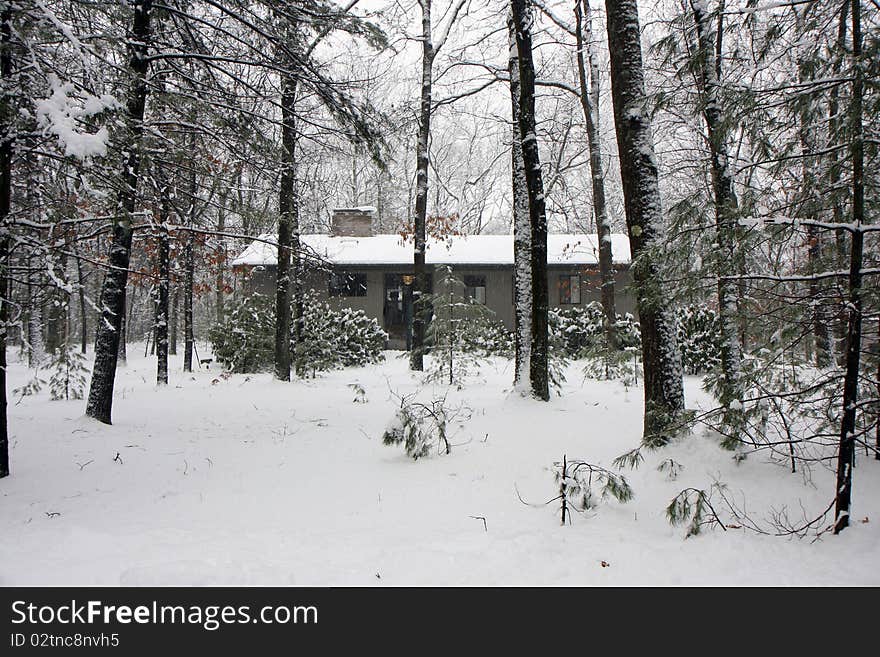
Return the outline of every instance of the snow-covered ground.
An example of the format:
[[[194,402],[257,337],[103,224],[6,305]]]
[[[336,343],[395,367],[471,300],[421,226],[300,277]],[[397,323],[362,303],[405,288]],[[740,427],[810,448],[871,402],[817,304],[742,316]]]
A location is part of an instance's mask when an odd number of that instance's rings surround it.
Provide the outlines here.
[[[385,447],[380,438],[398,403],[392,395],[412,392],[420,385],[398,353],[374,368],[330,372],[316,379],[283,384],[266,374],[220,378],[218,369],[174,373],[167,389],[155,388],[155,360],[139,357],[133,345],[129,364],[118,372],[112,427],[84,419],[84,401],[50,401],[46,392],[9,404],[13,476],[0,482],[0,585],[76,585],[103,584],[440,585],[880,585],[880,463],[863,458],[855,474],[853,526],[838,537],[827,534],[817,541],[767,537],[737,529],[711,530],[689,540],[665,519],[665,506],[684,487],[705,488],[719,479],[759,522],[785,505],[793,518],[820,512],[831,497],[833,474],[817,466],[805,477],[757,453],[738,466],[711,436],[693,435],[647,457],[640,469],[625,473],[636,494],[627,505],[609,501],[560,527],[557,503],[539,506],[557,495],[551,465],[565,455],[610,467],[613,458],[639,444],[642,391],[614,382],[583,381],[576,364],[570,369],[563,396],[541,404],[510,392],[511,363],[496,360],[449,400],[472,408],[472,418],[453,434],[453,453],[412,462],[399,447]],[[684,465],[677,479],[670,482],[655,466],[668,457]],[[23,384],[30,375],[21,364],[10,365],[10,389]],[[689,407],[703,402],[698,379],[687,382]],[[354,403],[353,382],[365,389],[367,403]]]

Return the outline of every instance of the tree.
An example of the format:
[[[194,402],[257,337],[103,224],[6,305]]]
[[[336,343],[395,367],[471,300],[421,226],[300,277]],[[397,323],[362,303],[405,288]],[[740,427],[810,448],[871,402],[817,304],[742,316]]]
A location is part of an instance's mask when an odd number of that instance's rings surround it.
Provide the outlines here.
[[[465,0],[457,0],[445,24],[441,28],[440,35],[435,41],[432,28],[432,0],[417,0],[421,10],[422,71],[416,154],[416,189],[413,221],[414,235],[414,277],[412,289],[413,300],[412,343],[410,368],[415,371],[423,371],[424,346],[428,307],[424,296],[428,289],[427,271],[425,262],[426,250],[426,225],[428,194],[429,144],[431,131],[433,68],[435,58],[444,45],[463,5]]]
[[[576,55],[579,84],[579,98],[587,131],[590,161],[593,207],[597,229],[602,306],[605,316],[607,342],[609,351],[616,350],[616,329],[615,282],[611,236],[611,224],[607,209],[604,172],[602,166],[599,126],[599,70],[593,54],[591,41],[592,29],[589,0],[577,0],[575,6]]]
[[[514,384],[525,391],[529,377],[530,365],[532,296],[531,255],[531,234],[528,189],[521,142],[519,135],[520,106],[519,58],[512,13],[508,17],[508,34],[509,46],[508,69],[511,103],[512,130],[511,147],[512,199],[514,245],[515,323],[514,331],[515,357]]]
[[[141,161],[140,146],[143,133],[143,120],[148,91],[147,78],[149,63],[147,56],[150,45],[152,0],[141,0],[132,7],[132,35],[127,44],[129,53],[128,72],[130,76],[125,115],[124,141],[127,145],[127,153],[122,164],[121,186],[116,206],[116,215],[113,219],[113,235],[109,255],[109,267],[101,291],[101,318],[97,331],[94,366],[85,415],[107,424],[111,423],[112,400],[123,315],[125,311],[125,290],[127,282],[133,232],[132,216],[136,208],[136,196]]]
[[[532,51],[531,27],[534,19],[526,0],[510,0],[518,56],[520,92],[519,138],[523,157],[529,204],[532,298],[531,338],[529,362],[531,391],[534,397],[545,401],[549,400],[549,375],[548,366],[549,350],[548,313],[549,299],[547,273],[547,224],[541,166],[538,150],[535,111],[535,72]]]
[[[717,294],[722,335],[721,348],[721,364],[723,383],[719,400],[724,408],[724,423],[729,433],[735,436],[740,432],[742,423],[743,393],[741,382],[741,348],[738,326],[739,307],[735,280],[729,276],[737,271],[738,204],[734,189],[734,178],[728,148],[728,127],[731,122],[724,112],[720,78],[721,72],[723,30],[720,22],[724,14],[719,14],[719,27],[713,38],[709,21],[709,13],[705,0],[691,0],[697,38],[697,66],[702,89],[702,114],[707,127],[714,199],[716,237],[720,270],[718,279]]]
[[[0,414],[0,479],[10,474],[8,439],[6,371],[7,369],[7,329],[9,317],[9,296],[10,284],[8,272],[8,264],[11,242],[7,227],[11,208],[12,155],[13,151],[12,114],[13,109],[4,92],[3,102],[0,106],[0,184],[0,221],[3,233],[0,237]],[[4,3],[0,15],[0,74],[5,92],[13,72],[12,53],[12,3]]]
[[[834,533],[838,534],[849,525],[852,485],[852,471],[854,466],[856,422],[860,368],[863,305],[862,268],[864,242],[865,204],[864,175],[864,138],[862,110],[864,87],[863,75],[861,21],[861,0],[852,0],[851,9],[852,49],[852,94],[849,117],[851,123],[850,152],[852,164],[852,222],[848,287],[848,315],[843,403],[837,464],[837,479],[835,505]]]
[[[676,329],[668,292],[664,288],[655,250],[663,232],[663,220],[658,182],[658,167],[654,153],[649,116],[647,112],[637,0],[606,0],[607,25],[611,67],[612,96],[628,231],[633,261],[632,269],[641,329],[644,376],[645,414],[643,439],[646,444],[659,445],[666,443],[676,431],[684,409],[683,377],[676,336]]]

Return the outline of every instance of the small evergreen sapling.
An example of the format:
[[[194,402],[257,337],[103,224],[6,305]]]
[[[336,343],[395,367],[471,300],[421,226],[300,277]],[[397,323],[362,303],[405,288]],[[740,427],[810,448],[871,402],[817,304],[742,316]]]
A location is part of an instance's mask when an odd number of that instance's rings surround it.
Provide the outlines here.
[[[429,297],[429,301],[434,310],[434,315],[428,327],[426,337],[431,350],[432,366],[429,372],[429,380],[442,381],[460,388],[467,376],[479,370],[480,362],[489,354],[488,339],[497,329],[493,326],[494,313],[485,305],[467,296],[465,284],[453,271],[452,266],[446,266],[439,282],[439,291]]]
[[[467,420],[472,412],[464,405],[453,407],[447,406],[447,399],[445,395],[425,403],[417,401],[414,393],[400,397],[400,406],[386,428],[382,436],[383,444],[390,446],[403,444],[406,454],[414,460],[427,456],[435,446],[439,453],[450,454],[452,449],[450,441],[450,429],[453,424]]]
[[[569,507],[581,512],[596,507],[601,500],[611,497],[624,504],[634,497],[634,492],[624,476],[601,467],[581,460],[568,461],[565,455],[562,462],[554,463],[554,479],[558,486],[559,494],[556,499],[560,500],[561,522],[563,526],[570,517]]]
[[[85,358],[79,350],[69,345],[62,345],[55,351],[46,367],[51,373],[49,381],[50,396],[52,400],[79,400],[83,398],[87,382],[88,370],[85,363]]]
[[[690,487],[679,492],[673,499],[667,507],[666,514],[669,521],[673,526],[687,524],[688,526],[685,538],[699,535],[705,525],[720,526],[724,531],[728,531],[711,504],[711,491],[716,488],[721,489],[724,485],[716,483],[708,492],[704,490]]]

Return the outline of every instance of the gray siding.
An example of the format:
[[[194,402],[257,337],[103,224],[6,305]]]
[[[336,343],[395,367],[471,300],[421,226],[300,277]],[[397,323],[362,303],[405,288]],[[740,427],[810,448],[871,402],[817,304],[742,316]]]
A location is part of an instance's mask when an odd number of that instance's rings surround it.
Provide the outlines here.
[[[367,294],[362,297],[328,297],[328,274],[324,272],[310,272],[307,277],[307,286],[315,290],[320,298],[328,300],[333,308],[348,307],[361,310],[383,324],[384,293],[384,273],[403,273],[409,269],[403,267],[367,268],[346,267],[343,271],[365,273],[367,277]],[[486,282],[486,305],[507,328],[512,330],[514,322],[513,303],[513,267],[464,267],[453,269],[460,281],[467,275],[485,276]],[[568,305],[559,305],[559,276],[580,273],[581,287],[581,305],[601,300],[599,269],[567,268],[552,267],[548,271],[549,299],[551,307],[572,307]],[[236,288],[247,294],[256,292],[268,295],[274,295],[275,266],[254,268],[250,274],[239,274]],[[618,267],[616,274],[616,305],[618,314],[631,313],[636,315],[634,298],[629,288],[631,281],[629,269]],[[434,290],[439,293],[444,272],[437,268],[434,273]]]

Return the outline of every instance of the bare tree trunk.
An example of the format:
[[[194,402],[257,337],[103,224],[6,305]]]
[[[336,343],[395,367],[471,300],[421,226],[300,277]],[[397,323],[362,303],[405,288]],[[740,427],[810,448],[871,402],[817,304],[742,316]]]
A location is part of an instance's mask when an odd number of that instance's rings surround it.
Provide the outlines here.
[[[611,69],[612,95],[628,230],[633,261],[633,275],[641,327],[645,402],[644,443],[651,445],[665,444],[677,431],[677,425],[684,409],[683,379],[675,325],[669,296],[663,286],[654,251],[663,235],[663,223],[657,169],[649,118],[647,114],[637,5],[635,0],[606,0],[607,23]]]
[[[223,237],[218,237],[220,244],[218,251],[216,267],[215,290],[215,317],[218,324],[222,322],[224,314],[225,285],[224,274],[224,269],[226,265],[226,246]],[[225,223],[226,203],[228,196],[228,187],[221,196],[218,208],[217,223],[217,232],[222,234],[225,230]]]
[[[158,238],[158,287],[155,338],[155,346],[157,358],[157,385],[168,385],[168,330],[169,308],[170,264],[170,248],[167,222],[170,216],[170,204],[167,180],[160,173],[159,180],[161,186],[160,193],[160,210]]]
[[[832,147],[829,153],[829,186],[833,191],[839,187],[843,163],[834,147],[839,142],[844,121],[838,116],[839,108],[838,85],[832,85],[829,93],[828,116],[828,145]],[[837,77],[841,71],[843,54],[846,44],[848,9],[849,3],[845,2],[841,8],[838,25],[836,58],[832,67],[833,77]],[[841,310],[834,320],[835,352],[841,365],[845,363],[847,318],[845,311]],[[847,253],[845,232],[838,230],[835,234],[835,245],[836,269],[842,269],[846,264]],[[845,223],[845,214],[844,203],[836,193],[832,202],[832,222],[837,223]],[[840,308],[845,309],[845,304],[840,302]]]
[[[195,269],[195,259],[194,246],[195,234],[191,231],[187,233],[184,249],[184,372],[193,372],[193,352],[195,347],[194,334],[194,310],[193,305]],[[197,212],[196,201],[198,189],[197,188],[196,171],[194,167],[190,169],[188,185],[189,185],[189,206],[187,214],[187,225],[191,227],[195,226]],[[193,153],[196,147],[196,138],[193,134],[190,148]]]
[[[431,0],[418,0],[422,10],[422,73],[418,139],[417,144],[416,171],[417,181],[413,227],[414,233],[414,279],[412,288],[413,302],[412,336],[410,370],[423,371],[424,346],[427,309],[424,294],[427,289],[425,258],[426,242],[426,218],[427,212],[430,124],[432,108],[433,63],[435,54],[432,38]]]
[[[294,173],[295,161],[295,110],[297,86],[297,79],[291,74],[286,72],[282,74],[281,106],[282,118],[281,135],[282,141],[279,197],[278,250],[276,274],[275,372],[275,378],[289,382],[291,373],[291,260],[293,219],[296,190]],[[289,68],[291,64],[286,56],[281,59],[285,68]]]
[[[0,414],[0,479],[9,476],[10,472],[7,407],[7,331],[9,316],[9,294],[10,286],[9,273],[10,239],[8,231],[4,230],[0,240]],[[0,169],[0,225],[7,226],[11,209],[12,184],[13,132],[12,124],[14,108],[8,98],[2,98],[0,102]],[[12,50],[12,24],[13,12],[11,3],[6,3],[0,16],[0,74],[5,89],[13,73]]]
[[[29,306],[27,320],[28,354],[28,366],[32,368],[38,366],[43,360],[45,353],[42,332],[42,306],[39,293],[41,276],[35,269],[33,253],[27,256],[28,270],[27,285]]]
[[[722,30],[720,25],[715,39],[712,38],[708,11],[705,0],[691,0],[699,48],[700,76],[703,88],[704,102],[703,114],[708,133],[714,198],[716,231],[718,247],[718,278],[717,291],[721,330],[721,368],[723,379],[720,401],[724,409],[724,423],[729,437],[727,447],[736,446],[743,419],[743,394],[741,378],[741,348],[739,332],[737,286],[732,276],[736,274],[736,264],[739,257],[737,243],[738,202],[734,190],[734,182],[728,154],[728,123],[723,114],[720,84]]]
[[[531,235],[528,191],[519,130],[520,106],[519,62],[515,30],[512,14],[508,16],[509,48],[508,70],[510,79],[512,130],[511,155],[512,167],[512,199],[514,242],[515,328],[515,361],[514,384],[521,390],[525,390],[529,379],[530,363],[532,299],[531,260]]]
[[[87,351],[87,344],[88,316],[85,295],[86,278],[83,273],[82,261],[77,250],[75,252],[77,256],[76,260],[78,280],[78,297],[80,309],[80,343],[81,353],[85,354]]]
[[[851,9],[853,76],[850,116],[851,120],[852,194],[852,235],[850,259],[846,367],[843,395],[843,410],[838,454],[834,533],[838,534],[849,525],[852,487],[852,471],[855,463],[855,441],[861,344],[862,314],[862,269],[864,233],[861,229],[865,220],[864,207],[864,154],[862,114],[863,85],[860,0],[852,0]]]
[[[531,26],[533,18],[526,0],[510,0],[518,54],[520,87],[520,109],[519,134],[527,183],[531,236],[532,313],[531,321],[530,380],[533,397],[544,401],[549,400],[549,379],[548,308],[549,302],[547,268],[547,225],[542,176],[536,132],[535,103],[535,73],[532,52]]]
[[[173,284],[172,281],[173,291],[173,298],[171,310],[170,332],[169,339],[169,355],[177,355],[177,349],[178,337],[177,332],[179,321],[178,322],[179,308],[179,286]]]
[[[598,66],[593,57],[591,43],[592,29],[589,0],[577,0],[575,6],[575,28],[577,61],[580,90],[579,96],[587,130],[590,157],[593,206],[597,229],[601,285],[601,300],[605,317],[605,330],[608,349],[613,351],[617,348],[616,327],[615,281],[611,236],[611,226],[607,211],[601,155],[601,147],[598,122],[599,94],[599,77]],[[587,76],[587,62],[589,66],[589,84]]]
[[[292,124],[293,133],[293,142],[291,156],[291,167],[290,174],[293,178],[291,188],[292,194],[288,205],[290,216],[291,240],[291,257],[292,279],[291,291],[292,299],[292,330],[291,341],[295,348],[293,359],[294,370],[298,377],[304,377],[306,373],[305,353],[302,345],[305,338],[304,279],[304,261],[302,257],[302,250],[299,220],[299,197],[295,153],[297,135],[295,124]]]
[[[184,250],[184,265],[185,269],[184,276],[184,372],[193,372],[193,352],[194,344],[193,309],[194,267],[195,269],[193,235],[189,233],[186,238]]]
[[[102,314],[96,339],[95,360],[86,411],[86,415],[107,424],[111,422],[112,399],[125,296],[132,239],[132,226],[131,217],[136,205],[136,195],[141,159],[140,148],[143,131],[143,120],[147,95],[146,81],[149,64],[147,53],[151,36],[150,23],[152,0],[141,0],[133,5],[132,37],[129,42],[129,67],[132,77],[126,113],[127,152],[122,167],[122,186],[117,203],[117,216],[113,222],[112,242],[109,255],[109,268],[103,284],[100,303]]]
[[[119,331],[118,354],[118,362],[124,365],[127,363],[127,340],[128,310],[130,303],[128,299],[127,288],[123,288],[122,295],[120,324]]]

